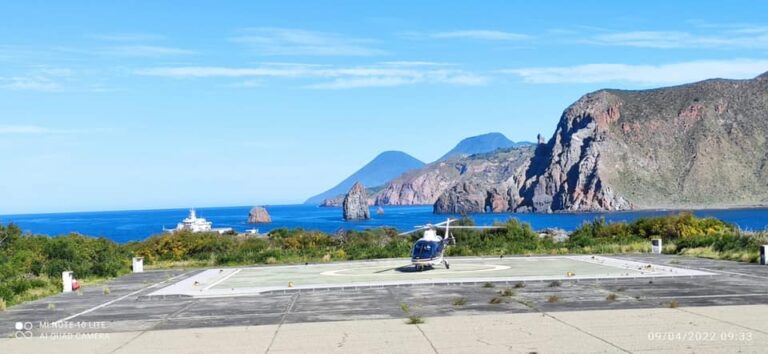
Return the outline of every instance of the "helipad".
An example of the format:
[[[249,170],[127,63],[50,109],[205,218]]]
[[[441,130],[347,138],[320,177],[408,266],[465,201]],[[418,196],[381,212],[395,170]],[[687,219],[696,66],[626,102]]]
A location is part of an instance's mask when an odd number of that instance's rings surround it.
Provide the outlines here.
[[[148,297],[210,297],[250,295],[278,291],[313,291],[322,289],[422,285],[492,282],[515,282],[563,280],[589,280],[648,277],[700,276],[713,274],[704,271],[643,263],[600,256],[550,256],[552,257],[452,258],[450,270],[440,266],[431,270],[416,272],[407,259],[263,267],[210,269],[152,293]]]

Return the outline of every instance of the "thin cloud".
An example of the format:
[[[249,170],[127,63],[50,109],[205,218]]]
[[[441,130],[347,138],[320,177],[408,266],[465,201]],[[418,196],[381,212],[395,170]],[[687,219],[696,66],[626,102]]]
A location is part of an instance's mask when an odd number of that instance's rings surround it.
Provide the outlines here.
[[[63,90],[65,83],[70,81],[74,73],[71,69],[61,68],[39,67],[26,73],[7,77],[0,77],[0,88],[19,91],[34,91],[51,92]]]
[[[458,30],[460,31],[439,32],[427,34],[428,37],[436,39],[470,39],[475,40],[498,41],[517,41],[529,39],[531,36],[524,34],[509,32],[494,30]]]
[[[612,33],[596,35],[587,41],[599,45],[663,49],[682,48],[734,49],[768,49],[768,27],[744,27],[736,28],[712,35],[705,35],[676,31],[637,31]]]
[[[750,59],[736,59],[734,60],[721,60],[695,61],[658,65],[597,64],[557,67],[536,67],[500,70],[502,72],[520,77],[524,82],[538,84],[583,83],[600,83],[617,82],[634,83],[647,85],[660,84],[679,84],[697,81],[715,77],[737,79],[745,79],[754,77],[768,70],[768,60]]]
[[[229,40],[244,45],[256,54],[270,56],[374,56],[387,53],[370,45],[375,41],[368,39],[352,38],[333,33],[320,32],[286,28],[252,28],[243,30],[243,34]]]
[[[100,53],[113,56],[136,57],[155,57],[178,56],[191,55],[197,53],[193,51],[179,48],[161,46],[147,45],[125,45],[123,46],[118,46],[110,47],[100,51]]]
[[[399,67],[418,67],[433,66],[438,67],[453,66],[457,65],[452,63],[448,63],[425,61],[388,61],[386,62],[381,62],[382,65],[392,66]]]
[[[116,42],[144,42],[160,40],[164,39],[166,37],[159,35],[155,34],[143,33],[105,33],[101,34],[94,34],[87,36],[94,39],[105,41]]]
[[[420,84],[444,84],[466,86],[478,86],[487,84],[490,80],[485,76],[459,69],[427,66],[396,66],[386,65],[343,67],[294,65],[281,65],[273,66],[268,65],[259,67],[245,68],[219,67],[170,67],[141,69],[135,72],[139,75],[179,78],[262,78],[307,80],[316,81],[308,83],[304,87],[316,89],[339,89],[369,87],[387,87]]]

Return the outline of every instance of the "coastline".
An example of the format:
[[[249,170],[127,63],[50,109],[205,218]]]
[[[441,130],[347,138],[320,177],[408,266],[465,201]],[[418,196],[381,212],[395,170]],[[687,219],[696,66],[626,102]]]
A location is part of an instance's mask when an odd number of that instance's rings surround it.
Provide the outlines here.
[[[343,221],[340,208],[325,208],[298,204],[266,206],[273,219],[270,224],[246,224],[250,206],[239,207],[235,206],[196,209],[201,216],[213,222],[214,227],[231,227],[238,233],[254,228],[262,232],[268,232],[280,228],[314,230],[332,234],[340,230],[363,230],[387,227],[408,231],[415,225],[440,222],[449,217],[460,217],[460,215],[433,214],[431,206],[398,206],[386,207],[383,215],[374,215],[371,220],[348,222]],[[105,237],[120,243],[139,241],[162,232],[163,227],[172,227],[187,216],[189,209],[155,209],[151,210],[115,211],[6,215],[0,217],[0,224],[16,223],[25,233],[43,234],[56,236],[72,233]],[[516,213],[496,213],[468,214],[479,225],[488,225],[513,219],[529,224],[536,230],[555,228],[571,231],[583,224],[602,217],[608,222],[627,222],[642,217],[662,216],[690,212],[700,217],[712,216],[734,224],[745,230],[765,230],[768,226],[768,208],[757,206],[749,207],[741,206],[737,208],[715,209],[658,209],[600,212]]]

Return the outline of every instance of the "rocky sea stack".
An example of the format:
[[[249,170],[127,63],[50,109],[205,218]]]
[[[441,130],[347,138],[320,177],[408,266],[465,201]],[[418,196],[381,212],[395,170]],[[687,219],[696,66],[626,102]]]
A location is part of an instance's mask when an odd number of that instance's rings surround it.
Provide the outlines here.
[[[251,209],[249,213],[248,220],[247,222],[250,224],[258,224],[271,223],[271,218],[267,211],[265,207],[256,206]]]
[[[352,187],[345,197],[343,203],[343,214],[344,220],[366,220],[370,219],[370,210],[368,204],[368,198],[367,193],[364,187],[360,182],[356,182]]]

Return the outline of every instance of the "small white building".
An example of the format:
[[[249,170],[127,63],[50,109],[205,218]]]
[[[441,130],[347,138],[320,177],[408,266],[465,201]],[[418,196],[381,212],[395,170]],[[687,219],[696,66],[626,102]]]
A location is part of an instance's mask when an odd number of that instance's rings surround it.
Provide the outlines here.
[[[194,209],[190,209],[189,216],[177,224],[177,228],[170,230],[166,230],[172,232],[184,231],[199,232],[217,232],[221,234],[232,231],[232,228],[212,228],[212,222],[207,221],[205,218],[201,218],[197,217]]]

